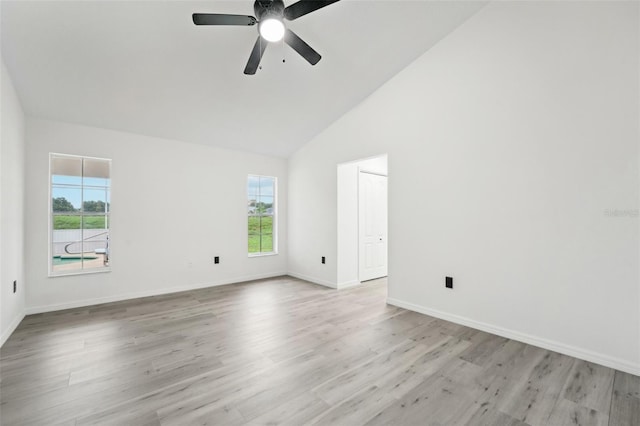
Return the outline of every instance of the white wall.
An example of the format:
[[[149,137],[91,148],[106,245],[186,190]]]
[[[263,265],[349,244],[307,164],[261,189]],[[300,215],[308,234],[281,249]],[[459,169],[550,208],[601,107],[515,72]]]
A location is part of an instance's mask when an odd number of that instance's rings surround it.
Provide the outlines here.
[[[1,130],[0,151],[0,307],[0,347],[23,319],[25,310],[24,241],[24,153],[25,149],[24,136],[25,119],[21,105],[17,96],[10,75],[2,61],[0,95],[0,126]],[[17,280],[17,292],[13,293],[13,280]]]
[[[27,279],[28,283],[27,312],[31,313],[198,287],[230,283],[257,278],[285,274],[287,270],[287,161],[282,159],[64,123],[28,118],[27,123],[27,154],[28,158],[26,204]],[[112,159],[111,272],[95,274],[48,278],[48,157],[50,152],[98,157]],[[249,259],[247,252],[246,184],[248,174],[261,174],[279,177],[279,255]],[[221,264],[213,264],[213,256],[220,256]]]
[[[340,164],[337,169],[337,288],[343,288],[359,284],[359,207],[358,203],[359,193],[359,171],[364,170],[387,175],[387,155]]]
[[[489,5],[294,155],[289,161],[290,191],[290,271],[336,284],[336,164],[385,152],[389,159],[389,302],[631,372],[640,375],[639,232],[637,210],[639,205],[638,4],[597,2],[497,2]],[[444,289],[444,276],[454,276],[454,290]],[[607,209],[618,209],[629,214],[607,215]],[[320,265],[319,255],[327,255],[328,265]]]

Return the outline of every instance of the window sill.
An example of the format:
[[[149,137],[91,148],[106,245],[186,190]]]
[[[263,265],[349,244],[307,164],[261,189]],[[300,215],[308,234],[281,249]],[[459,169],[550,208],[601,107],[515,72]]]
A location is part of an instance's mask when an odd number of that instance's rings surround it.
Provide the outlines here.
[[[59,272],[49,272],[48,277],[51,278],[64,277],[68,276],[81,275],[93,274],[106,273],[111,272],[111,268],[102,268],[98,269],[92,269],[79,271]]]
[[[274,256],[278,255],[278,252],[271,252],[267,253],[252,253],[248,254],[249,259],[250,258],[257,257],[263,257]]]

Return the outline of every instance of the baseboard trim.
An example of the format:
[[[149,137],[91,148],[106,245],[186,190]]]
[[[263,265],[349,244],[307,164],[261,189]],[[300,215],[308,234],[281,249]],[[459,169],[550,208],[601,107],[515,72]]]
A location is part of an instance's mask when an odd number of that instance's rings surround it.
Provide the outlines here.
[[[396,299],[392,298],[387,298],[387,303],[402,308],[438,318],[500,336],[580,359],[598,364],[635,375],[640,376],[640,364],[635,364],[631,362],[581,348],[523,333],[513,330],[477,321],[461,316],[444,312]]]
[[[14,318],[14,319],[9,326],[5,331],[0,337],[0,346],[1,348],[4,344],[6,342],[16,329],[24,318],[25,317],[25,313],[23,312]]]
[[[183,286],[172,287],[163,289],[135,292],[97,298],[80,300],[67,303],[31,307],[27,307],[25,311],[26,315],[36,314],[84,307],[133,299],[147,297],[156,296],[211,287],[234,284],[256,280],[276,277],[281,276],[286,276],[287,272],[276,272],[270,273],[239,277],[234,279]]]
[[[316,284],[331,288],[336,289],[338,288],[336,283],[332,283],[332,282],[317,278],[309,276],[295,272],[289,271],[287,275]]]
[[[342,283],[338,283],[337,286],[338,289],[346,289],[354,287],[361,285],[361,282],[357,280],[352,280],[354,281],[347,281]]]

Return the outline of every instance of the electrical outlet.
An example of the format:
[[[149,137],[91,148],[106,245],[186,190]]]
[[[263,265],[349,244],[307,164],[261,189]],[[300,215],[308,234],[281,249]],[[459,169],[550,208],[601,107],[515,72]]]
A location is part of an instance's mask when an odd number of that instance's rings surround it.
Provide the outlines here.
[[[214,264],[218,264],[220,263],[220,259],[219,256],[215,256],[214,259]]]
[[[17,289],[17,282],[15,279],[13,282],[13,293],[16,293]]]
[[[445,277],[445,286],[446,288],[453,289],[453,278],[451,277]]]
[[[322,256],[321,259],[321,263],[323,264],[327,263],[326,262],[325,256]]]

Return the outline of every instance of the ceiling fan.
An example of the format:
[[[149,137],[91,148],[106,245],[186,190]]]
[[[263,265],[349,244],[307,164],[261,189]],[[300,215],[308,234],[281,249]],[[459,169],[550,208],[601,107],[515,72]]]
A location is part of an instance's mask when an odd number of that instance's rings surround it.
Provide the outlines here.
[[[284,26],[283,19],[291,21],[336,2],[340,0],[326,0],[322,1],[308,0],[302,0],[285,7],[283,0],[256,0],[254,4],[254,11],[256,16],[223,14],[193,13],[192,18],[195,25],[214,25],[253,26],[257,24],[259,34],[244,71],[248,75],[255,74],[265,50],[268,42],[278,42],[284,38],[284,42],[291,47],[312,65],[317,64],[322,57],[318,53],[292,31]]]

